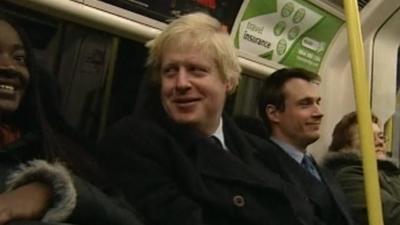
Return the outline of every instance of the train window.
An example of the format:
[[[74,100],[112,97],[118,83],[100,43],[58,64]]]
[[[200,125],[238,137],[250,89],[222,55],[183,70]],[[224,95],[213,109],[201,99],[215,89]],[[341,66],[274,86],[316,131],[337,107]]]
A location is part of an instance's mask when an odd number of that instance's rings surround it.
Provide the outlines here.
[[[62,106],[62,110],[67,121],[74,127],[85,132],[88,137],[95,139],[101,136],[107,126],[116,121],[125,115],[129,114],[133,108],[139,84],[141,79],[144,74],[144,68],[146,56],[146,50],[143,44],[129,40],[116,37],[111,35],[74,25],[68,25],[68,30],[65,34],[64,45],[70,51],[62,53],[60,67],[58,73],[60,83],[63,96]]]
[[[400,123],[399,84],[399,67],[398,63],[399,57],[399,39],[400,29],[398,29],[398,22],[400,18],[400,11],[395,7],[390,7],[387,9],[392,9],[391,11],[378,14],[388,16],[382,18],[382,23],[374,35],[373,44],[372,71],[372,110],[378,117],[384,126],[387,140],[387,149],[395,160],[399,160],[399,149],[400,139],[399,137]]]
[[[244,115],[254,117],[258,117],[257,95],[262,86],[263,81],[259,78],[255,78],[251,76],[245,74],[241,78],[239,86],[235,95],[234,102],[232,109],[232,115]]]
[[[76,24],[17,6],[11,3],[0,2],[1,14],[9,15],[22,24],[33,44],[34,53],[41,66],[58,81],[61,97],[60,106],[61,112],[68,124],[90,140],[96,141],[108,125],[128,114],[133,110],[139,84],[144,74],[144,68],[147,51],[143,43],[137,42],[119,37],[114,35]]]

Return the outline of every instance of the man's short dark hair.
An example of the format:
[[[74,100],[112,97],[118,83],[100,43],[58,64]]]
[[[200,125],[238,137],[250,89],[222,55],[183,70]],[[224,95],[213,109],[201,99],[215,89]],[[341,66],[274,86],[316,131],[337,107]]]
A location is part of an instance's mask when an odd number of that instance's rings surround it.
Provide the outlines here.
[[[266,78],[260,91],[258,95],[258,107],[259,115],[265,123],[268,128],[270,128],[270,122],[265,114],[265,110],[268,105],[272,105],[282,112],[285,108],[285,97],[283,91],[283,87],[286,82],[292,79],[297,78],[305,80],[309,82],[320,82],[321,80],[319,75],[310,71],[300,68],[285,68],[276,71]]]

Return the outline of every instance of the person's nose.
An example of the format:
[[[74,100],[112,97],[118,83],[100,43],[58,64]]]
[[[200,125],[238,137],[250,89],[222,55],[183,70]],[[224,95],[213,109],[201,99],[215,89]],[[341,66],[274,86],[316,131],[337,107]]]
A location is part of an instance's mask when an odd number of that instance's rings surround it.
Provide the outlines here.
[[[374,142],[375,146],[383,146],[385,144],[385,140],[383,136],[382,138],[382,135],[378,134],[374,134]]]
[[[0,54],[0,69],[4,70],[8,70],[12,69],[11,70],[15,69],[15,65],[14,61],[10,55],[6,54],[2,53],[4,54]]]
[[[176,89],[179,91],[186,91],[191,88],[190,76],[186,70],[187,69],[181,68],[178,73],[176,77]]]
[[[319,104],[315,104],[314,107],[313,115],[315,118],[319,118],[320,119],[324,116],[322,112],[321,107]]]

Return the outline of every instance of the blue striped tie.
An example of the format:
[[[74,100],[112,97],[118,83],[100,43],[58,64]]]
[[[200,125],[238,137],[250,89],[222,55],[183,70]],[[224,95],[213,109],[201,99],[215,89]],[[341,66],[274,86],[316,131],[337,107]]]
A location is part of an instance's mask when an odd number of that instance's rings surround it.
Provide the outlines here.
[[[314,177],[320,181],[321,181],[321,178],[315,166],[314,165],[310,156],[304,155],[304,156],[301,162],[302,167],[304,168],[311,173]]]

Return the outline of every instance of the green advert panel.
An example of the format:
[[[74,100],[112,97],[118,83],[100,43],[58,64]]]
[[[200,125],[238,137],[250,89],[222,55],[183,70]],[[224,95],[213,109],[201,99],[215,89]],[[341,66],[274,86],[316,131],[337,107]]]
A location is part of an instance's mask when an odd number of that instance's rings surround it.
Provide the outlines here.
[[[255,55],[259,57],[283,64],[290,67],[301,67],[316,72],[319,68],[325,53],[329,45],[336,33],[343,23],[342,20],[304,0],[249,0],[248,4],[241,19],[235,35],[235,44],[238,49]]]

